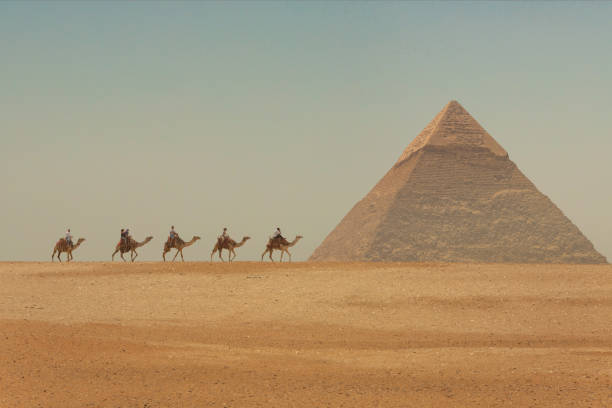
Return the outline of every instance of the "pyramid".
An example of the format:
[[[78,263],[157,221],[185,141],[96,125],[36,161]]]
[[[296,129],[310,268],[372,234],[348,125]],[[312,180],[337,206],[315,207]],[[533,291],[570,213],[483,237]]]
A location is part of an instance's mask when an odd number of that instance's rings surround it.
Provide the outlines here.
[[[404,151],[396,163],[366,196],[355,205],[310,257],[310,261],[417,261],[531,263],[606,263],[606,258],[597,252],[592,244],[549,198],[541,193],[509,158],[508,154],[457,101],[450,101]]]

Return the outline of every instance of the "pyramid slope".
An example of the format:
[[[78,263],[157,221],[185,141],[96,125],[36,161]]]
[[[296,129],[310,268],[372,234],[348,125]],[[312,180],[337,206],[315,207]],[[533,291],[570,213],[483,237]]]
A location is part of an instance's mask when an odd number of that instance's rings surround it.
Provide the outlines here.
[[[366,260],[364,255],[371,247],[380,225],[393,203],[398,190],[402,188],[405,180],[409,178],[418,160],[418,154],[401,164],[394,166],[363,199],[356,204],[316,250],[310,260]]]
[[[594,249],[592,244],[562,212],[527,179],[492,137],[482,130],[476,134],[472,130],[456,129],[459,135],[471,134],[471,140],[447,134],[444,138],[453,142],[444,144],[435,142],[449,122],[448,109],[451,101],[434,120],[434,124],[425,137],[425,143],[411,144],[419,147],[400,159],[365,197],[359,201],[315,251],[311,257],[312,261],[433,261],[466,262],[575,263],[605,263],[606,259]],[[474,129],[468,120],[462,121]],[[474,143],[479,137],[484,143]]]

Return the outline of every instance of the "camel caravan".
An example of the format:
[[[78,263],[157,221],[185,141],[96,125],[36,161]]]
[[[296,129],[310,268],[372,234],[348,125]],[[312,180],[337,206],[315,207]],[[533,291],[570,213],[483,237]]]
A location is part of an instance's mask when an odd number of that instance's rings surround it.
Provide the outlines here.
[[[125,262],[124,254],[129,253],[131,262],[134,262],[138,255],[136,249],[145,245],[153,239],[153,236],[149,236],[140,242],[136,241],[130,234],[129,229],[121,229],[121,237],[119,241],[116,245],[110,261],[114,261],[114,257],[118,252],[122,260]],[[226,262],[222,255],[223,250],[228,250],[227,261],[232,262],[237,256],[235,249],[243,246],[250,237],[245,235],[240,242],[237,242],[230,237],[225,227],[222,233],[218,238],[210,255],[210,261],[213,262],[213,256],[217,253],[220,260]],[[272,253],[276,250],[280,251],[280,261],[283,262],[283,255],[287,253],[290,263],[291,259],[291,254],[288,249],[292,247],[303,237],[298,234],[295,239],[290,242],[285,238],[281,234],[280,228],[277,228],[273,235],[268,239],[265,250],[260,257],[263,262],[265,254],[269,254],[269,258],[273,263]],[[174,248],[176,251],[172,259],[173,263],[179,254],[184,263],[183,249],[193,245],[196,241],[202,239],[198,236],[193,236],[191,240],[185,241],[180,237],[172,225],[168,238],[164,243],[162,255],[163,262],[166,262],[166,254]],[[59,262],[62,262],[60,256],[61,252],[66,252],[66,262],[70,262],[73,258],[72,254],[85,240],[85,238],[79,238],[75,244],[74,242],[69,228],[64,237],[60,238],[55,244],[52,255],[52,263],[56,254]]]

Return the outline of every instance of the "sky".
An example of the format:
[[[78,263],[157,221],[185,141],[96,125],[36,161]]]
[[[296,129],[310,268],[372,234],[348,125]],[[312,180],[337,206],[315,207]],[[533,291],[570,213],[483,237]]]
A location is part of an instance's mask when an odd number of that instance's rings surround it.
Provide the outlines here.
[[[0,260],[49,260],[55,242],[69,226],[74,236],[88,239],[74,254],[76,260],[109,261],[122,227],[129,227],[137,241],[151,234],[155,239],[139,251],[141,260],[158,260],[171,223],[184,239],[198,234],[203,239],[183,252],[187,260],[206,260],[224,225],[236,240],[248,234],[252,239],[238,251],[238,260],[258,260],[269,236],[278,225],[287,237],[305,236],[292,250],[294,260],[306,260],[323,239],[391,167],[406,147],[449,100],[457,99],[505,149],[524,174],[576,224],[602,254],[612,261],[612,45],[612,2],[145,2],[0,2],[0,213],[4,233],[0,237]]]

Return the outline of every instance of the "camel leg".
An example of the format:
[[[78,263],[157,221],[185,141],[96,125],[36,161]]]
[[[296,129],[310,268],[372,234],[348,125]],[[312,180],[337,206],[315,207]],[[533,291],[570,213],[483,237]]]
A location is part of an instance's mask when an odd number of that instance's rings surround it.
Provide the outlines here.
[[[273,257],[272,259],[273,248],[266,248],[266,249],[262,254],[261,260],[263,261],[263,258],[267,252],[269,255],[269,257],[272,262],[274,262]]]
[[[60,263],[62,262],[60,257],[61,253],[61,251],[58,251],[57,258]]]
[[[125,263],[126,261],[126,260],[123,255],[123,252],[120,252],[120,256]]]
[[[283,257],[284,251],[285,250],[281,249],[280,260],[279,262],[282,262],[283,261]]]
[[[236,255],[235,251],[232,247],[231,252],[232,255],[233,253],[233,257],[231,257],[230,262],[234,260],[232,259],[235,259]]]
[[[111,260],[114,261],[114,258],[115,254],[119,251],[118,249],[114,251],[112,255]]]
[[[220,248],[218,252],[219,256],[219,257],[223,263],[224,262],[226,261],[222,258],[222,252],[223,248]]]
[[[169,250],[166,250],[164,247],[164,250],[162,254],[163,259],[164,263],[166,260],[165,255],[168,251],[169,253]]]
[[[134,249],[132,252],[133,257],[132,255],[131,260],[133,263],[134,261],[138,255],[136,251]]]
[[[182,261],[184,262],[184,260],[182,252],[182,247],[181,249],[177,249],[177,251],[173,259],[173,263],[174,262],[178,254],[180,253]]]
[[[291,255],[287,249],[281,249],[281,261],[282,263],[282,259],[285,253],[287,253],[289,256],[289,263],[291,260]]]
[[[218,242],[217,242],[214,247],[211,253],[211,257],[210,262],[213,262],[213,257],[215,253],[216,252],[220,249],[219,248]]]
[[[52,255],[52,263],[54,261],[54,257],[56,252],[55,248]]]

